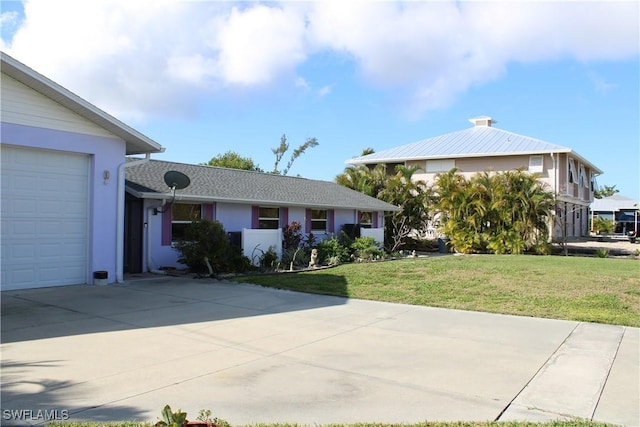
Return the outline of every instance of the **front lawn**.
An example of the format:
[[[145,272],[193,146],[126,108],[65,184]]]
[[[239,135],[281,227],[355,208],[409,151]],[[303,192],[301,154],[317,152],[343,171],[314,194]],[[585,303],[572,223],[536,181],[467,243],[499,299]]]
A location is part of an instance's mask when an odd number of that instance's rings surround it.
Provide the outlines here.
[[[243,276],[232,279],[237,281],[290,290],[362,299],[507,314],[633,326],[640,327],[640,261],[631,259],[516,255],[465,255],[405,259],[394,261],[346,264],[334,268],[294,273]]]

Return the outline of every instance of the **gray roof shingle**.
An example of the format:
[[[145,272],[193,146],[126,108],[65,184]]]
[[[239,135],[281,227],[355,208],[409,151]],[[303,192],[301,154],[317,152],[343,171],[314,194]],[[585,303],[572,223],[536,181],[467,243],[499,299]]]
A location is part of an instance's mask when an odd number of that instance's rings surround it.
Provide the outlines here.
[[[126,168],[126,186],[129,191],[140,197],[157,199],[171,197],[171,191],[164,181],[164,175],[167,171],[174,170],[186,174],[191,180],[190,187],[176,191],[177,200],[203,200],[281,206],[299,206],[330,209],[335,208],[394,211],[401,210],[395,206],[331,182],[257,172],[207,166],[186,164],[154,160]]]

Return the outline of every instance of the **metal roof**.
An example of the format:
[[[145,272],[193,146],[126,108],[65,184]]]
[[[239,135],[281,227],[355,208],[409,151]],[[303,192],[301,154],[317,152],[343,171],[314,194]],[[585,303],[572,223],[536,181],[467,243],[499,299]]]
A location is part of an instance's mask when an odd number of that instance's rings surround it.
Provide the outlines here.
[[[480,157],[489,157],[557,153],[571,153],[593,169],[595,173],[602,173],[602,171],[576,153],[570,148],[496,128],[492,126],[474,126],[474,127],[430,138],[363,156],[353,158],[346,161],[349,165],[403,162],[409,160],[417,160]]]
[[[212,201],[279,206],[294,206],[325,209],[338,208],[368,210],[399,211],[398,207],[332,182],[285,176],[274,174],[208,166],[186,164],[155,160],[126,168],[126,186],[129,193],[141,198],[166,199],[173,196],[164,181],[164,174],[172,169],[187,174],[191,181],[190,186],[177,192],[176,200]]]
[[[82,98],[37,72],[3,52],[0,52],[1,64],[1,72],[7,75],[90,121],[103,128],[122,139],[126,142],[126,155],[163,152],[164,148],[160,144],[130,127]]]
[[[591,210],[594,212],[616,212],[622,210],[636,210],[640,208],[640,202],[636,200],[617,194],[599,199],[594,199],[591,205]]]

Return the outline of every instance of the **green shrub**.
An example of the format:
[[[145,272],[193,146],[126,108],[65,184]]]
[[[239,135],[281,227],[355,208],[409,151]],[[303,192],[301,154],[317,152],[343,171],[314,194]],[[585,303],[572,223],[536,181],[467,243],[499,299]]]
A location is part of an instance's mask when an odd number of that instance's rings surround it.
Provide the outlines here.
[[[166,405],[162,411],[162,419],[156,423],[156,427],[182,427],[186,422],[187,413],[183,412],[179,409],[173,413],[170,406]]]
[[[282,267],[285,269],[292,269],[292,267],[300,267],[307,266],[309,262],[309,250],[305,248],[299,247],[297,248],[293,248],[283,249],[282,260]]]
[[[209,221],[205,219],[201,219],[193,222],[185,228],[185,239],[176,243],[174,249],[180,253],[178,261],[188,266],[193,273],[209,275],[209,270],[205,258],[209,261],[214,273],[222,272],[227,269],[227,257],[230,245],[227,235],[221,223],[214,221]]]
[[[437,239],[418,239],[416,238],[408,237],[404,239],[404,244],[401,246],[404,252],[411,251],[415,250],[419,252],[437,252],[439,248]]]
[[[350,253],[348,248],[341,244],[337,238],[333,237],[332,238],[320,241],[317,245],[319,259],[324,263],[331,265],[335,265],[349,261]]]
[[[367,261],[375,259],[381,257],[384,253],[380,246],[373,237],[357,237],[351,246],[353,250],[355,256],[359,259]]]
[[[598,248],[596,251],[596,256],[599,258],[608,258],[609,256],[609,250],[604,248]]]
[[[231,245],[230,244],[227,252],[226,259],[227,263],[226,264],[225,272],[234,273],[241,273],[249,271],[254,268],[250,261],[248,257],[244,256],[241,248]]]
[[[594,217],[592,224],[592,228],[597,234],[608,233],[613,233],[615,229],[614,221],[605,218],[599,217]]]
[[[216,417],[212,417],[212,411],[208,409],[204,410],[201,409],[198,414],[197,419],[199,421],[205,422],[217,427],[231,427],[230,423],[224,419]]]
[[[535,245],[531,247],[531,252],[532,252],[538,255],[550,255],[553,253],[554,249],[552,245],[547,242],[539,242],[535,244]]]
[[[276,269],[278,261],[278,257],[274,247],[270,246],[266,252],[263,252],[259,259],[259,263],[262,268],[269,269]]]

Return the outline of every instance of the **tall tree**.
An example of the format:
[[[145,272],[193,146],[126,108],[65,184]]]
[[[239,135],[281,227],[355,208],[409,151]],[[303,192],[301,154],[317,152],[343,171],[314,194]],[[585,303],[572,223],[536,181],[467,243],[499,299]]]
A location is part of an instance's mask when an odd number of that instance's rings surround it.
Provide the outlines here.
[[[272,149],[273,154],[276,156],[274,167],[272,173],[277,174],[287,175],[294,161],[308,149],[317,146],[319,144],[316,138],[309,138],[297,148],[293,152],[290,159],[285,168],[281,172],[279,169],[279,165],[284,155],[289,150],[289,144],[286,138],[286,134],[283,134],[280,141],[280,145],[276,148]]]
[[[362,165],[355,167],[346,167],[343,173],[335,177],[334,181],[338,184],[366,194],[372,197],[378,197],[378,195],[385,185],[386,180],[388,179],[384,165],[380,164],[372,168]]]
[[[619,193],[619,190],[617,190],[615,185],[611,186],[609,186],[605,185],[602,189],[595,190],[594,195],[594,197],[598,199],[602,199],[604,197],[609,197],[617,193]]]
[[[263,172],[259,167],[252,159],[248,157],[244,157],[233,151],[227,151],[226,153],[213,157],[210,161],[203,164],[205,165],[245,170]]]
[[[418,166],[408,167],[399,164],[396,168],[396,174],[387,178],[383,188],[379,193],[378,198],[401,208],[403,210],[391,214],[385,222],[385,240],[388,244],[387,249],[392,252],[404,245],[408,237],[414,232],[426,229],[430,217],[429,212],[431,193],[425,182],[421,180],[414,180],[413,175],[419,168]]]

